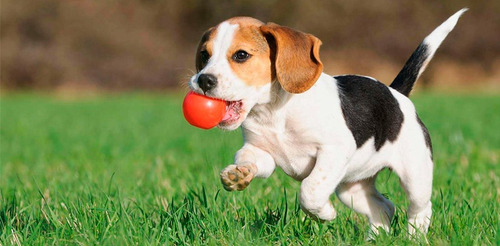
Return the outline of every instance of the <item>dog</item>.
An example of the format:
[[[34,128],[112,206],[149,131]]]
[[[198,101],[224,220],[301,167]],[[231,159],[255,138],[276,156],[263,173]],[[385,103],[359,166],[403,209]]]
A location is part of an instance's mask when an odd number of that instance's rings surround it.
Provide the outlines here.
[[[408,229],[409,234],[428,232],[432,211],[431,197],[433,174],[432,145],[428,130],[418,116],[414,106],[408,97],[416,80],[422,73],[444,39],[455,26],[459,18],[467,9],[462,9],[453,15],[427,36],[414,52],[389,87],[370,77],[355,75],[331,76],[323,73],[323,65],[320,59],[320,40],[312,35],[272,23],[264,23],[251,17],[233,17],[211,28],[203,34],[196,53],[196,74],[191,77],[188,84],[191,91],[227,101],[227,112],[218,128],[226,130],[235,130],[241,126],[245,144],[236,153],[233,164],[226,167],[220,174],[223,187],[229,191],[245,189],[255,177],[268,178],[279,167],[288,175],[301,182],[299,200],[302,210],[314,218],[324,221],[333,220],[337,214],[329,198],[335,192],[341,202],[355,211],[368,217],[371,230],[376,233],[381,228],[389,232],[391,219],[395,211],[394,205],[374,188],[377,173],[386,167],[397,174],[409,201],[407,213],[409,222]]]

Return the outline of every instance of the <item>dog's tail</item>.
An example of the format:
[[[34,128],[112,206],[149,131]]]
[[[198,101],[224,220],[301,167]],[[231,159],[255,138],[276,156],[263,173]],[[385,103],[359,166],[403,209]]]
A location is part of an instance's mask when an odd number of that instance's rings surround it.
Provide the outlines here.
[[[425,69],[427,65],[444,39],[445,39],[449,32],[451,32],[455,26],[459,18],[468,9],[464,8],[459,11],[450,17],[430,34],[426,37],[413,53],[405,64],[403,68],[394,80],[389,86],[408,97],[412,89],[415,82]]]

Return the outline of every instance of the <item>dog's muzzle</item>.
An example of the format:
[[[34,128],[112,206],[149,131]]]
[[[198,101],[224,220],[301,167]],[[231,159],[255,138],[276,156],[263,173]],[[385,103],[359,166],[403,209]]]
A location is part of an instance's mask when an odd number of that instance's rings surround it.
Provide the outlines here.
[[[217,79],[214,75],[210,74],[200,74],[197,81],[199,86],[203,91],[205,94],[208,90],[209,91],[217,86]]]

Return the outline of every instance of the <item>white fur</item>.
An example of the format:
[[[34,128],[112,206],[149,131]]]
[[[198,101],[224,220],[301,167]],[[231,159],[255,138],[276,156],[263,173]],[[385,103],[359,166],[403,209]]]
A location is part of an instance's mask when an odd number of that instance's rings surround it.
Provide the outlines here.
[[[395,207],[375,190],[374,178],[380,170],[387,167],[392,169],[400,176],[402,185],[410,198],[409,216],[412,223],[409,227],[410,232],[415,232],[414,228],[426,231],[429,225],[430,211],[430,194],[432,187],[432,163],[430,150],[426,146],[421,126],[417,122],[415,108],[409,99],[395,90],[389,89],[398,101],[405,118],[398,140],[386,143],[376,152],[373,138],[368,140],[363,146],[357,149],[354,139],[343,118],[335,79],[323,73],[314,86],[303,94],[287,95],[286,101],[273,104],[256,105],[243,123],[243,131],[245,138],[245,146],[237,153],[249,155],[257,149],[258,153],[253,156],[266,156],[262,159],[252,159],[236,158],[235,164],[252,162],[256,164],[258,172],[256,176],[269,176],[272,168],[276,165],[283,169],[290,176],[301,181],[300,203],[303,209],[323,220],[332,220],[336,214],[329,201],[330,195],[336,191],[341,201],[350,207],[368,217],[375,232],[378,227],[388,230]]]
[[[404,120],[398,138],[394,141],[388,141],[377,151],[374,146],[374,139],[369,139],[358,149],[352,133],[349,129],[343,116],[336,78],[323,73],[313,86],[306,92],[299,94],[291,94],[283,90],[277,81],[261,86],[250,86],[241,81],[229,67],[227,51],[233,41],[234,33],[238,31],[238,25],[224,22],[218,26],[212,56],[207,65],[199,74],[210,73],[216,76],[219,82],[217,88],[209,92],[209,96],[230,100],[243,100],[245,112],[240,121],[225,129],[235,129],[241,124],[245,143],[235,156],[235,165],[244,165],[254,164],[257,168],[255,177],[269,177],[277,166],[294,179],[301,181],[300,203],[305,212],[323,220],[332,220],[337,215],[329,199],[335,191],[342,203],[358,212],[367,216],[374,231],[380,228],[389,230],[391,219],[394,213],[394,206],[375,189],[375,179],[378,172],[385,168],[390,168],[400,177],[401,183],[408,196],[409,202],[408,214],[410,223],[408,232],[413,233],[417,230],[426,232],[430,224],[432,179],[433,163],[430,151],[426,144],[422,128],[418,122],[414,106],[407,97],[390,88],[390,91],[397,101],[404,116]],[[434,51],[447,34],[454,26],[463,9],[436,29],[425,41]],[[202,93],[196,83],[198,75],[194,75],[189,84],[192,89]]]
[[[251,109],[257,103],[265,103],[269,102],[270,98],[269,92],[270,84],[261,87],[249,86],[242,81],[231,69],[227,58],[227,54],[233,40],[234,34],[239,28],[239,24],[231,24],[227,22],[222,22],[217,29],[217,34],[213,43],[213,47],[212,54],[207,65],[198,73],[192,76],[188,84],[191,90],[203,95],[204,93],[197,83],[198,75],[206,73],[211,74],[217,77],[218,84],[216,88],[207,92],[206,95],[217,98],[222,98],[228,101],[232,101],[243,100],[243,114],[238,123],[229,126],[221,127],[227,130],[234,130],[239,126]]]
[[[439,26],[430,34],[424,39],[423,43],[428,46],[428,54],[427,58],[424,62],[423,66],[420,68],[417,78],[422,74],[429,62],[433,57],[436,51],[439,47],[445,38],[447,37],[448,33],[452,31],[461,15],[469,9],[464,8],[459,11],[450,17],[444,22]]]

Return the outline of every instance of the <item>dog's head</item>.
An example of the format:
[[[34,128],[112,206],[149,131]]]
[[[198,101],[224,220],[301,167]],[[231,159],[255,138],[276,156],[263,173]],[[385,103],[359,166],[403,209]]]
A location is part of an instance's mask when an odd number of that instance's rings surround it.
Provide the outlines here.
[[[255,105],[271,102],[272,98],[271,88],[273,83],[278,82],[282,89],[290,93],[301,93],[307,90],[314,84],[321,74],[323,67],[319,57],[320,40],[312,35],[303,33],[289,28],[272,23],[265,24],[258,20],[247,17],[235,17],[223,22],[207,31],[202,37],[196,53],[196,65],[197,73],[190,79],[189,84],[190,89],[198,93],[227,101],[228,107],[228,112],[218,127],[223,129],[232,130],[240,126]]]

